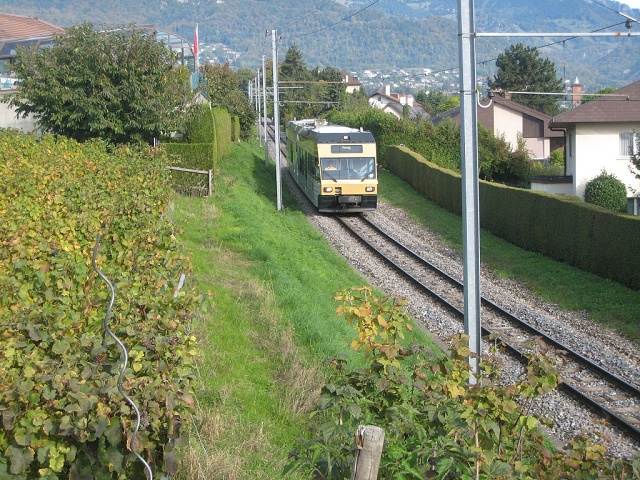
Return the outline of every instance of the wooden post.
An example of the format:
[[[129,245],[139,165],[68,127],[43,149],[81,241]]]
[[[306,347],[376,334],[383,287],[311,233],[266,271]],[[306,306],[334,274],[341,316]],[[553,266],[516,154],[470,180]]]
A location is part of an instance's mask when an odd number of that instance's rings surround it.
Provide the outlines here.
[[[376,480],[377,478],[384,441],[384,430],[376,426],[366,426],[360,425],[355,434],[355,438],[357,449],[351,480]]]
[[[208,196],[211,196],[213,192],[212,191],[213,186],[212,183],[212,170],[208,170]]]

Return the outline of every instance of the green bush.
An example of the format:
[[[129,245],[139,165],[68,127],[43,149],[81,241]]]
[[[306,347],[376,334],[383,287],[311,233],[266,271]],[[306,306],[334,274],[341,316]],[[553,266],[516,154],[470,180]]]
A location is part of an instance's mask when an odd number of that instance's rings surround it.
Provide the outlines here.
[[[229,113],[226,109],[217,107],[212,109],[213,120],[217,147],[217,158],[219,159],[230,154],[232,142],[232,134],[231,117]]]
[[[559,148],[557,149],[552,151],[550,157],[549,164],[555,166],[563,166],[564,168],[564,150],[563,148]]]
[[[627,204],[627,193],[625,185],[615,175],[610,174],[603,170],[599,175],[588,182],[585,189],[585,202],[594,204],[613,211],[622,213],[626,212]]]

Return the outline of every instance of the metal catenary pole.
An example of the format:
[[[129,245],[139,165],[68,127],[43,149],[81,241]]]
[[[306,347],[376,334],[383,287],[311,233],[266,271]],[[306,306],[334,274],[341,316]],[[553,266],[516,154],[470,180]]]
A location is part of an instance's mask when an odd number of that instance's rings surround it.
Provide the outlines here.
[[[278,75],[277,46],[277,31],[272,29],[273,68],[273,74],[274,116],[274,125],[275,137],[274,141],[275,145],[276,180],[277,200],[277,209],[278,211],[282,210],[282,194],[281,183],[280,160],[280,129],[279,106]]]
[[[463,243],[464,255],[463,264],[464,286],[464,308],[465,332],[469,337],[469,347],[472,355],[469,359],[470,367],[470,383],[475,384],[477,380],[478,368],[478,358],[481,352],[480,284],[479,200],[477,117],[477,94],[475,80],[475,48],[474,5],[473,0],[458,0],[459,22],[459,48],[461,121],[462,191]]]
[[[263,96],[263,132],[264,136],[265,156],[265,163],[268,167],[268,158],[267,135],[267,101],[266,78],[265,61],[265,57],[263,54],[262,59],[262,68],[263,74],[262,78]]]
[[[475,32],[474,17],[474,0],[458,0],[459,26],[460,101],[461,107],[461,151],[463,162],[462,166],[463,236],[464,260],[465,333],[469,334],[469,346],[471,353],[479,355],[481,350],[480,282],[479,215],[478,150],[477,127],[477,92],[475,82],[476,75],[475,38],[484,37],[609,37],[630,37],[639,35],[630,29],[639,20],[618,12],[628,19],[625,25],[627,32],[602,32],[580,33],[567,32],[549,33],[484,33]],[[470,383],[474,383],[478,379],[473,374],[478,372],[478,359],[470,359],[471,373]]]

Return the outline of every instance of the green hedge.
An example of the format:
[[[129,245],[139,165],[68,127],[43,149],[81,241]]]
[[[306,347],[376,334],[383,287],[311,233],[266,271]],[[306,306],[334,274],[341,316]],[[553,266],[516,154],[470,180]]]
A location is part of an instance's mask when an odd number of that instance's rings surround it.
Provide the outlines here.
[[[173,295],[181,273],[189,274],[190,260],[184,256],[177,228],[166,220],[164,211],[169,202],[167,158],[160,149],[138,151],[125,147],[112,152],[99,142],[80,144],[62,137],[45,136],[41,139],[15,132],[0,131],[0,169],[2,173],[0,204],[0,273],[0,416],[4,425],[0,435],[0,479],[47,478],[144,479],[143,467],[130,450],[129,440],[136,423],[132,409],[117,390],[122,354],[103,328],[110,292],[92,268],[92,252],[99,232],[103,236],[95,263],[116,287],[116,298],[108,324],[129,350],[129,363],[122,386],[142,412],[142,426],[136,438],[136,448],[158,477],[176,473],[181,447],[188,445],[188,432],[182,427],[194,410],[196,338],[190,333],[190,312],[196,299],[187,288]]]
[[[170,165],[174,167],[179,167],[205,171],[210,171],[215,172],[216,166],[217,153],[215,147],[216,143],[203,143],[199,144],[191,143],[169,143],[164,145],[164,149],[168,153]],[[210,194],[209,189],[209,179],[208,175],[201,174],[176,170],[171,170],[171,183],[175,191],[180,194],[191,196],[206,196]]]
[[[461,174],[441,167],[431,162],[428,162],[424,157],[412,151],[408,148],[399,146],[387,148],[386,163],[390,171],[410,184],[419,193],[449,211],[460,215],[462,210],[461,189]]]
[[[240,140],[241,133],[240,124],[240,119],[237,115],[233,115],[231,118],[231,126],[232,138],[232,142],[236,142]]]
[[[216,165],[217,154],[214,143],[168,143],[163,145],[169,156],[171,165],[180,167],[203,170],[214,170]]]
[[[189,112],[185,129],[185,134],[181,142],[168,142],[163,144],[171,159],[171,166],[202,170],[212,170],[215,184],[215,174],[218,160],[224,156],[229,155],[233,141],[232,120],[229,114],[225,109],[219,108],[211,109],[208,104],[199,104],[193,106]],[[201,195],[208,191],[208,182],[205,176],[192,173],[177,171],[173,170],[172,175],[174,189],[179,193],[193,195]]]
[[[635,289],[640,289],[640,257],[637,253],[636,239],[640,237],[640,217],[618,214],[597,206],[585,203],[574,197],[552,195],[542,192],[513,188],[499,184],[480,181],[479,190],[480,226],[495,235],[515,245],[550,257]],[[408,182],[420,193],[435,203],[452,212],[460,215],[462,208],[461,177],[458,173],[441,168],[405,147],[387,147],[386,162],[391,172]]]
[[[214,126],[216,136],[218,157],[219,158],[229,155],[231,151],[232,140],[231,117],[227,110],[222,108],[214,108],[212,111]]]

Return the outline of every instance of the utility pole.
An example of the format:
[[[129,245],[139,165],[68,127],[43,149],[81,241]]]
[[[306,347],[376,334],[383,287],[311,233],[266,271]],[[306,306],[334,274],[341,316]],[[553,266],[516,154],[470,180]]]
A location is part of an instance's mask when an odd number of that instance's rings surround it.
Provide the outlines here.
[[[256,99],[258,114],[258,125],[260,125],[261,113],[261,105],[260,82],[260,68],[257,69],[256,86],[256,92],[257,96]],[[262,136],[259,128],[258,133],[259,143],[261,147],[262,145]]]
[[[268,168],[268,158],[267,135],[267,101],[266,78],[265,61],[265,57],[266,56],[262,55],[262,68],[263,74],[262,78],[263,94],[263,132],[264,136],[265,156],[265,163]]]
[[[628,19],[625,24],[626,32],[601,32],[579,33],[570,32],[536,33],[517,32],[513,33],[502,32],[498,33],[482,32],[475,32],[474,17],[474,0],[458,0],[460,88],[462,176],[464,275],[464,302],[465,332],[469,337],[469,346],[471,354],[480,356],[481,350],[480,287],[479,206],[477,114],[478,97],[475,83],[476,77],[475,38],[486,37],[567,37],[571,38],[584,37],[632,37],[640,34],[631,31],[634,22],[638,24],[638,20],[620,12],[616,12]],[[479,358],[470,359],[471,374],[470,383],[477,383],[477,378]]]
[[[459,24],[459,33],[460,97],[461,119],[462,193],[463,244],[464,255],[463,264],[464,286],[464,320],[465,332],[469,337],[468,346],[473,357],[469,357],[470,371],[470,384],[477,383],[479,357],[481,352],[480,283],[480,252],[478,155],[477,116],[477,89],[476,91],[474,4],[473,0],[458,0]]]
[[[280,128],[279,101],[278,78],[277,44],[277,31],[272,29],[273,70],[274,120],[275,140],[274,138],[275,148],[276,178],[277,211],[282,210],[282,195],[281,182],[280,159]]]

